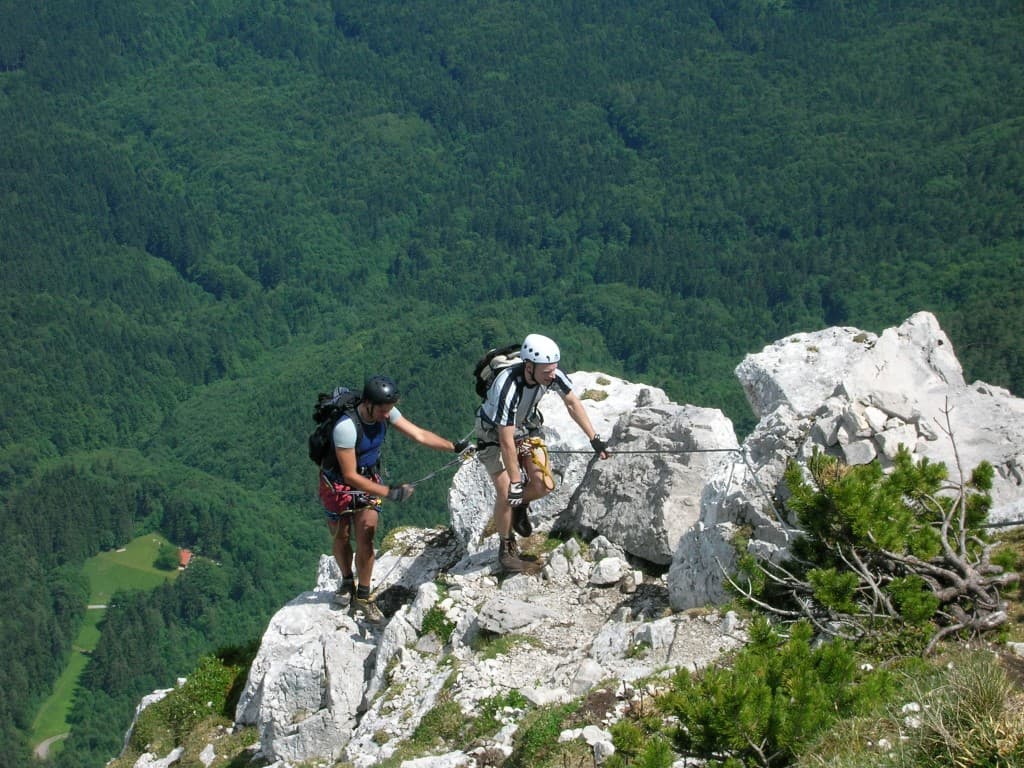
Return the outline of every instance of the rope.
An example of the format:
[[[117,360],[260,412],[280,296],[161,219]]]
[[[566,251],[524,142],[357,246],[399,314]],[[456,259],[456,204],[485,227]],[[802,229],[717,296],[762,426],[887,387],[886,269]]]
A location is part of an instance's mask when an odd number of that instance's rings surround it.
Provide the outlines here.
[[[618,449],[610,448],[606,450],[609,455],[622,454],[649,454],[668,453],[672,454],[679,453],[705,453],[728,452],[742,452],[741,448],[694,449]],[[587,450],[549,449],[548,453],[555,454],[588,454],[595,453],[593,449]]]
[[[1024,519],[1020,519],[1016,520],[1013,520],[981,524],[980,528],[995,528],[1012,527],[1024,525]]]
[[[471,447],[466,449],[456,457],[435,470],[413,482],[407,484],[414,487],[436,476],[450,467],[461,462],[469,461],[475,454],[475,449]]]
[[[440,467],[415,481],[408,484],[414,487],[436,476],[450,467],[456,464],[470,460],[475,454],[475,448],[471,447],[467,447],[457,456]],[[471,430],[464,436],[463,441],[468,441],[474,430]]]
[[[782,524],[786,524],[772,501],[772,495],[765,489],[751,463],[745,449],[739,448],[672,449],[608,449],[609,455],[622,454],[688,454],[711,453],[739,453],[751,477],[765,499],[769,501],[768,505],[776,519]],[[468,447],[456,457],[424,476],[409,484],[414,487],[435,477],[456,464],[468,461],[474,457],[477,450],[473,447]],[[1024,525],[1024,519],[981,524],[981,528],[997,528],[1012,527]],[[593,454],[594,450],[547,449],[547,454]],[[463,439],[468,440],[473,433],[472,429]],[[366,496],[370,495],[360,492],[353,492],[354,495]]]

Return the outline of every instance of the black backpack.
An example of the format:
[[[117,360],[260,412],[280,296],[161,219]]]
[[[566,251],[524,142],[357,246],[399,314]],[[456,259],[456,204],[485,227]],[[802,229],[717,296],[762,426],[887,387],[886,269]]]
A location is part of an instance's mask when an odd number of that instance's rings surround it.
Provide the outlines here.
[[[360,399],[358,392],[344,386],[338,386],[330,393],[319,393],[313,412],[313,420],[318,424],[308,438],[308,451],[310,459],[321,468],[339,470],[332,437],[333,428],[343,415],[352,414]],[[357,446],[361,438],[361,423],[358,417],[351,418],[357,429]]]
[[[498,372],[506,368],[521,362],[520,352],[521,344],[510,344],[503,347],[490,349],[476,364],[474,368],[475,388],[477,394],[481,399],[485,399],[489,388]]]

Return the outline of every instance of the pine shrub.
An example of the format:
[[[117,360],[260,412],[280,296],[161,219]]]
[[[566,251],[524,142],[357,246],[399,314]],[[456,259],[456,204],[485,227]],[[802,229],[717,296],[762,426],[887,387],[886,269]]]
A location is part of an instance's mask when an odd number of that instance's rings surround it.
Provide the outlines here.
[[[680,720],[674,741],[679,752],[712,761],[734,760],[736,765],[783,765],[791,761],[801,748],[840,718],[856,712],[885,692],[886,685],[863,686],[863,679],[882,673],[860,669],[851,645],[839,640],[812,647],[813,628],[805,621],[793,625],[789,639],[783,639],[762,619],[756,619],[751,626],[751,643],[736,655],[729,668],[712,667],[697,675],[681,669],[674,678],[672,691],[663,697],[662,706]]]

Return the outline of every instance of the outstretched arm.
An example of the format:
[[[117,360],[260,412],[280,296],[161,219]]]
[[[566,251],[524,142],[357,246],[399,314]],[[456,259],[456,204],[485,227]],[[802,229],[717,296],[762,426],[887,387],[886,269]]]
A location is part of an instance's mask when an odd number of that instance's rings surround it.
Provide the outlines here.
[[[581,429],[589,440],[594,444],[594,439],[596,436],[596,431],[593,426],[587,413],[582,401],[576,393],[571,391],[562,399],[570,416],[573,420]],[[602,459],[608,458],[608,454],[607,450],[600,450],[599,454]]]
[[[419,426],[403,416],[391,424],[394,428],[411,439],[420,444],[437,450],[450,452],[456,450],[453,442],[433,432]]]

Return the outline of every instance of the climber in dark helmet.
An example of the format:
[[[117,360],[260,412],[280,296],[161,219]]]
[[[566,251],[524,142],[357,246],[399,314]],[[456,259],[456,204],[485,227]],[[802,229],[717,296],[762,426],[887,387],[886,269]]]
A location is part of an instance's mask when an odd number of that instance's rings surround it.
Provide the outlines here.
[[[383,485],[380,474],[380,456],[387,430],[391,427],[419,444],[441,451],[461,452],[467,445],[463,442],[453,442],[415,424],[403,416],[396,405],[400,398],[397,384],[388,376],[376,375],[368,378],[355,408],[344,413],[335,424],[332,434],[337,471],[331,466],[322,467],[319,489],[333,543],[332,551],[343,577],[334,598],[334,605],[361,610],[366,621],[372,624],[381,624],[385,618],[371,596],[372,575],[375,562],[374,541],[383,498],[401,503],[415,491],[412,484]]]
[[[494,523],[500,537],[499,564],[504,571],[513,572],[531,571],[534,565],[522,559],[515,534],[526,537],[533,533],[527,505],[553,491],[555,484],[550,469],[547,449],[540,435],[542,420],[537,407],[542,397],[550,390],[559,396],[573,421],[580,427],[601,459],[608,459],[607,445],[596,432],[579,396],[573,392],[570,379],[559,367],[560,351],[554,340],[539,334],[529,334],[520,347],[521,362],[499,371],[491,383],[476,418],[477,455],[489,474],[495,486]]]

